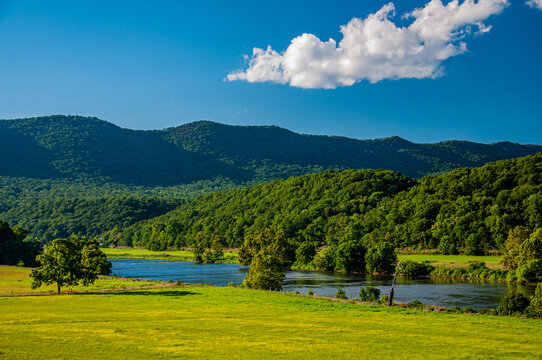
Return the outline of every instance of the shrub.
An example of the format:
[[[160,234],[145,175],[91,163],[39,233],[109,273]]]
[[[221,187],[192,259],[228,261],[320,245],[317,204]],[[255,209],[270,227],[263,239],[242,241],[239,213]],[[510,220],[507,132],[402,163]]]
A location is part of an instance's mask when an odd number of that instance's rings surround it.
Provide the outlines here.
[[[372,246],[367,252],[365,259],[367,272],[372,273],[392,273],[395,269],[395,265],[397,262],[397,257],[394,251],[394,247],[388,242],[381,241]]]
[[[339,244],[335,252],[335,270],[342,270],[348,272],[364,272],[365,268],[365,257],[367,250],[365,246],[359,241],[346,241]]]
[[[333,247],[322,247],[315,256],[312,262],[313,266],[317,269],[329,271],[335,269],[335,256],[334,252],[335,252]]]
[[[529,309],[531,313],[533,313],[534,317],[542,318],[542,283],[539,283],[536,289],[534,294],[530,299],[530,305]]]
[[[409,302],[406,306],[409,308],[413,308],[417,309],[419,308],[423,308],[423,304],[418,300],[416,300]]]
[[[361,288],[359,293],[361,301],[365,302],[369,301],[376,302],[379,300],[380,296],[380,291],[379,289],[372,286],[366,286],[365,288]]]
[[[400,270],[401,274],[408,276],[413,276],[413,277],[429,275],[434,267],[424,263],[420,263],[410,260],[406,260],[400,263]]]
[[[522,294],[517,292],[509,292],[506,296],[502,298],[497,309],[498,313],[502,315],[511,315],[515,313],[524,313],[527,308],[530,304],[529,298]]]
[[[517,280],[520,282],[525,282],[534,283],[542,280],[542,260],[530,260],[523,265],[519,267],[516,271]]]
[[[347,297],[345,292],[343,288],[341,287],[340,286],[337,290],[335,297],[335,298],[343,300],[347,300]]]
[[[312,296],[314,295],[314,292],[310,289],[312,288],[308,288],[307,295]]]

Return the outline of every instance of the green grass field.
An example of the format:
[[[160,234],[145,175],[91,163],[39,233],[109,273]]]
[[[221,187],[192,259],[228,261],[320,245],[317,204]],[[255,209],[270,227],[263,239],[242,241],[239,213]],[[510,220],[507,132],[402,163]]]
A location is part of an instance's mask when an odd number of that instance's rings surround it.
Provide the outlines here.
[[[464,267],[468,266],[468,263],[472,261],[478,261],[486,263],[486,266],[492,269],[503,269],[503,267],[499,264],[503,257],[499,256],[480,256],[458,255],[428,255],[422,254],[420,255],[398,255],[399,260],[410,260],[418,262],[428,261],[434,265],[440,265],[448,267]]]
[[[363,306],[298,295],[232,288],[189,286],[95,294],[72,294],[37,296],[0,297],[0,359],[104,359],[237,358],[254,359],[269,358],[320,359],[542,359],[542,320],[428,312],[377,306]],[[0,285],[5,286],[6,279],[1,278]]]
[[[153,251],[145,249],[131,248],[105,248],[101,250],[106,254],[108,258],[113,259],[129,258],[136,259],[170,260],[173,261],[193,261],[193,253],[187,250],[165,251]],[[224,253],[225,256],[224,263],[237,263],[237,251],[233,250],[225,250]]]
[[[53,293],[57,291],[56,286],[54,285],[43,286],[37,289],[31,289],[30,269],[26,268],[10,266],[0,266],[0,295],[11,295],[37,293]],[[93,284],[87,287],[79,286],[75,286],[71,288],[63,288],[62,291],[101,291],[115,289],[125,289],[139,287],[146,287],[157,286],[157,282],[135,280],[110,277],[101,277]]]

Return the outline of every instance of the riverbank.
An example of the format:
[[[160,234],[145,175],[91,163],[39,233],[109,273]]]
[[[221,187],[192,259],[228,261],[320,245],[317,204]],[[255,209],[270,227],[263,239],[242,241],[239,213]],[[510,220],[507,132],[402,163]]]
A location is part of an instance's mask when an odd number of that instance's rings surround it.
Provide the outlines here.
[[[186,250],[151,251],[151,250],[136,248],[103,248],[102,250],[109,259],[135,259],[156,260],[179,261],[193,261],[194,256],[192,251]],[[224,250],[224,259],[217,263],[223,263],[238,264],[237,255],[237,250],[226,249],[228,250]]]
[[[175,357],[190,358],[293,358],[308,359],[331,358],[378,358],[443,359],[462,358],[497,359],[542,358],[542,346],[538,338],[542,328],[542,321],[518,318],[427,312],[396,307],[367,306],[300,295],[224,287],[184,286],[176,287],[89,294],[69,294],[33,297],[1,297],[0,304],[3,315],[0,321],[0,358],[87,358],[90,353],[93,359],[117,359],[136,358],[163,359]]]
[[[467,267],[471,261],[475,261],[484,262],[489,269],[504,269],[500,263],[502,256],[480,256],[458,255],[444,255],[424,254],[406,255],[400,254],[398,257],[400,261],[409,260],[420,262],[427,262],[434,266],[444,266],[452,268],[461,267]],[[193,261],[193,252],[186,250],[150,251],[152,250],[134,248],[106,248],[102,249],[109,259],[121,259],[126,258],[156,260],[189,261]],[[225,259],[219,262],[223,263],[238,264],[237,256],[238,252],[236,249],[229,249],[224,251]]]

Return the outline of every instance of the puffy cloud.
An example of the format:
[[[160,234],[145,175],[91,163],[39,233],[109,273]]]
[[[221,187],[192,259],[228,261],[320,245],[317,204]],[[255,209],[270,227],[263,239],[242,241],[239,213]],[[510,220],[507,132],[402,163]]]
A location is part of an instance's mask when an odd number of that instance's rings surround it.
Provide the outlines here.
[[[400,27],[390,20],[395,16],[395,7],[393,3],[385,4],[379,11],[364,18],[353,18],[348,24],[341,26],[342,39],[338,45],[334,39],[323,41],[314,35],[305,33],[293,39],[287,49],[280,54],[269,46],[266,50],[254,47],[252,57],[247,57],[248,68],[229,73],[226,79],[230,81],[241,80],[252,82],[274,82],[304,88],[322,88],[331,89],[340,86],[350,86],[365,79],[373,83],[386,79],[417,78],[433,78],[442,75],[441,63],[449,58],[460,54],[468,50],[464,38],[473,33],[481,34],[489,32],[491,28],[482,22],[492,15],[499,14],[508,4],[508,0],[465,0],[460,4],[458,0],[452,0],[445,5],[439,0],[432,0],[424,6],[404,15],[404,18],[413,20],[408,27]]]
[[[542,0],[530,0],[526,1],[526,4],[531,7],[534,8],[541,10],[542,10]]]

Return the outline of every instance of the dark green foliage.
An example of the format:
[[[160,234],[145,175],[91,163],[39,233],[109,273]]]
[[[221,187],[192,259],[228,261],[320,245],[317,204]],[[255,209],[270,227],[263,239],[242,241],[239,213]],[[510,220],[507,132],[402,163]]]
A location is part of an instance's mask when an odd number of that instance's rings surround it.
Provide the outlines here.
[[[429,264],[421,263],[416,262],[411,260],[405,260],[400,263],[400,273],[406,276],[417,277],[430,275],[431,271],[433,270],[433,266]]]
[[[342,241],[337,247],[335,251],[335,269],[348,272],[365,272],[365,258],[367,251],[366,246],[359,240]]]
[[[367,272],[372,273],[394,273],[397,262],[397,255],[395,254],[393,245],[389,243],[384,241],[380,241],[369,248],[365,257],[366,267]]]
[[[98,275],[105,275],[110,273],[111,269],[111,263],[107,260],[106,255],[100,250],[96,240],[82,241],[74,236],[69,239],[55,239],[50,245],[46,245],[42,254],[36,257],[40,266],[32,270],[31,275],[33,280],[32,285],[33,289],[45,284],[49,284],[56,283],[59,294],[62,286],[73,286],[81,282],[86,286],[92,283],[97,279]]]
[[[257,253],[252,260],[249,272],[243,282],[244,286],[255,289],[280,290],[282,289],[282,283],[284,279],[284,269],[283,264],[280,258],[274,254],[264,251]]]
[[[530,305],[529,309],[530,313],[532,313],[534,317],[541,318],[542,318],[542,283],[539,283],[536,289],[534,294],[530,299]]]
[[[438,249],[445,254],[464,252],[472,254],[481,254],[501,247],[511,230],[518,226],[522,226],[531,231],[541,226],[540,206],[542,197],[542,154],[517,159],[498,161],[479,168],[469,169],[463,167],[436,177],[430,176],[422,178],[418,185],[396,195],[382,199],[377,206],[371,209],[358,220],[357,226],[362,234],[371,234],[374,239],[382,239],[387,236],[396,247],[427,248]]]
[[[509,292],[506,296],[502,298],[496,310],[502,315],[512,315],[516,313],[523,313],[527,308],[530,304],[529,298],[522,294],[518,292]]]
[[[343,288],[341,287],[340,286],[337,290],[335,297],[335,298],[343,300],[347,300],[347,297],[345,292]]]
[[[380,290],[377,288],[368,285],[363,288],[361,288],[359,293],[360,299],[363,302],[367,302],[372,301],[370,302],[375,302],[379,301],[380,295]]]
[[[156,217],[173,209],[183,202],[173,199],[164,199],[152,197],[117,196],[119,197],[81,198],[67,198],[52,200],[36,200],[23,203],[5,214],[6,218],[13,222],[19,219],[18,224],[29,229],[33,237],[38,238],[47,243],[56,238],[62,237],[66,238],[72,235],[94,237],[102,234],[117,227],[125,227],[145,219]],[[174,241],[168,240],[168,246],[174,246]]]
[[[0,220],[0,264],[6,265],[31,266],[31,267],[37,265],[35,258],[39,253],[41,247],[38,241],[26,239],[28,231],[18,226],[11,228],[7,222]]]
[[[309,241],[304,241],[306,242],[301,243],[296,250],[296,261],[298,264],[305,265],[310,263],[313,259],[316,254],[317,248],[317,244],[313,242]]]
[[[364,213],[378,203],[377,198],[395,194],[414,185],[415,181],[387,170],[333,171],[329,170],[322,173],[307,175],[250,187],[205,195],[160,217],[140,223],[120,231],[113,231],[105,238],[114,239],[120,244],[148,247],[150,243],[158,242],[165,236],[164,231],[167,226],[174,224],[177,229],[176,235],[182,239],[190,247],[199,231],[206,240],[218,235],[227,247],[238,247],[246,243],[240,254],[241,263],[246,263],[243,259],[245,255],[252,256],[260,250],[250,250],[251,246],[257,246],[259,240],[253,241],[244,239],[251,236],[261,237],[265,229],[271,229],[275,233],[279,233],[295,246],[292,258],[295,259],[295,251],[300,244],[306,242],[313,243],[318,246],[359,239],[360,235],[354,226],[347,226],[356,219],[357,214]]]

